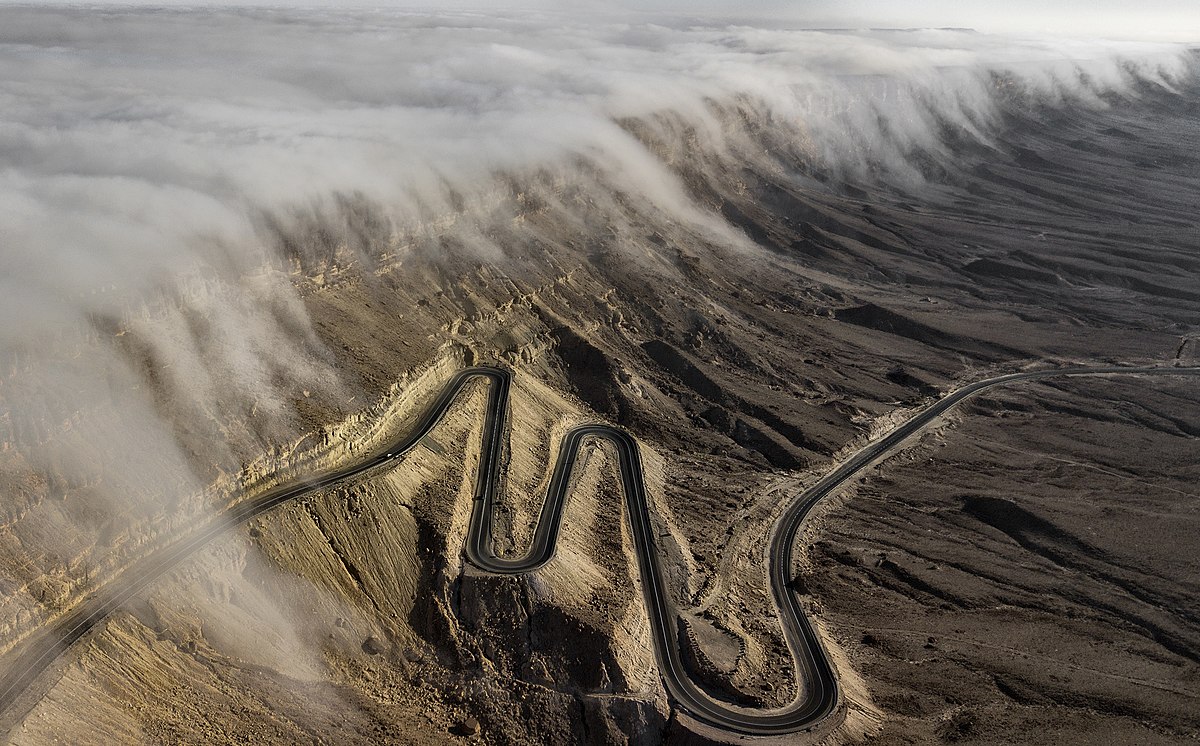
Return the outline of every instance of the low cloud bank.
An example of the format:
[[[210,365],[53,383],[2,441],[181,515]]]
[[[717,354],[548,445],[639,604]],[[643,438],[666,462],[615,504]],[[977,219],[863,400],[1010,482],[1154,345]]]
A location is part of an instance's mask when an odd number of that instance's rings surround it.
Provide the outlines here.
[[[614,184],[679,220],[720,221],[691,202],[671,167],[636,137],[630,123],[667,112],[716,153],[737,148],[723,109],[749,101],[797,157],[851,174],[880,167],[919,182],[911,154],[943,152],[946,127],[986,143],[997,125],[997,74],[1039,100],[1069,99],[1084,106],[1104,106],[1105,93],[1129,94],[1149,80],[1168,87],[1188,70],[1188,53],[1177,46],[1009,39],[959,31],[837,32],[605,22],[547,14],[508,15],[256,10],[0,9],[0,370],[0,438],[60,495],[88,489],[95,516],[65,516],[76,523],[160,509],[170,496],[201,489],[210,477],[203,464],[227,464],[249,448],[296,436],[289,403],[301,390],[338,391],[336,360],[318,343],[288,276],[299,260],[281,239],[307,220],[362,204],[371,205],[369,244],[454,212],[467,218],[500,180],[536,170],[567,173],[584,161]],[[229,436],[201,455],[181,447],[181,432],[191,427]]]

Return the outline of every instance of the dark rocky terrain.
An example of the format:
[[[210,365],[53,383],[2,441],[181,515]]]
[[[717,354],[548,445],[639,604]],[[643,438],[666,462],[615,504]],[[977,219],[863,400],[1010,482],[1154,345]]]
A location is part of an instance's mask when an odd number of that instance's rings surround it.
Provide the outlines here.
[[[956,384],[1033,365],[1097,362],[1144,364],[1200,361],[1200,251],[1194,211],[1200,200],[1200,90],[1193,79],[1173,94],[1151,86],[1104,109],[1025,98],[996,81],[1003,117],[989,146],[949,134],[946,152],[908,154],[923,182],[880,168],[850,175],[796,153],[790,133],[746,102],[722,111],[727,148],[708,151],[672,116],[624,124],[677,173],[695,204],[724,220],[683,225],[614,188],[599,169],[520,175],[468,229],[439,229],[393,240],[375,233],[369,207],[351,202],[325,223],[279,225],[274,239],[292,256],[305,310],[355,398],[296,397],[299,429],[343,428],[299,443],[335,460],[372,425],[399,431],[411,409],[462,364],[498,363],[517,371],[507,480],[512,504],[495,533],[510,551],[527,538],[558,438],[569,424],[598,419],[626,426],[644,445],[688,658],[713,695],[760,707],[788,702],[795,686],[764,578],[766,536],[788,497],[823,473],[834,458]],[[597,449],[578,478],[558,559],[529,578],[481,577],[460,558],[483,397],[476,393],[400,468],[279,510],[217,543],[69,652],[10,726],[13,743],[86,742],[542,743],[703,742],[663,693],[655,669],[609,453]],[[1190,381],[1122,379],[1018,386],[979,398],[826,509],[806,535],[811,544],[797,577],[846,684],[849,712],[841,723],[806,738],[845,742],[1190,742],[1200,734],[1200,623],[1195,616],[1200,399]],[[77,561],[56,579],[29,548],[52,526],[37,516],[54,499],[68,513],[84,504],[25,474],[19,449],[3,453],[14,496],[5,506],[5,557],[51,606],[65,607],[87,587]],[[174,437],[193,454],[237,420],[195,422],[176,412]],[[120,343],[132,365],[156,370],[152,347],[127,334]],[[375,418],[346,419],[365,402],[403,403]],[[13,614],[3,640],[10,645],[37,620]],[[248,470],[261,476],[287,461],[273,452]],[[171,412],[171,385],[151,375],[164,411]],[[197,468],[213,478],[234,466],[198,460]],[[478,236],[497,253],[482,257]]]

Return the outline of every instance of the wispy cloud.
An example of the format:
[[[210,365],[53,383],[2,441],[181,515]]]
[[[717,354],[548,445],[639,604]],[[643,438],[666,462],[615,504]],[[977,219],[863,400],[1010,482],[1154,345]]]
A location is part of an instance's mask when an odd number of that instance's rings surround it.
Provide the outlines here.
[[[909,149],[939,149],[939,128],[948,120],[984,139],[996,115],[992,69],[1008,70],[1040,94],[1098,98],[1096,91],[1131,87],[1130,59],[1149,77],[1179,73],[1185,63],[1180,48],[1164,45],[1022,40],[948,31],[846,33],[571,18],[559,13],[510,14],[356,11],[60,9],[0,6],[0,409],[0,435],[62,491],[89,489],[108,515],[204,484],[204,464],[229,463],[221,437],[249,446],[295,435],[288,401],[301,389],[336,390],[336,365],[311,330],[276,239],[300,215],[323,215],[340,198],[371,203],[380,241],[416,221],[455,210],[494,186],[496,176],[543,168],[568,170],[582,158],[628,192],[684,220],[717,219],[690,203],[671,168],[634,137],[622,120],[672,111],[719,151],[730,130],[714,103],[754,100],[809,157],[852,169],[866,157],[904,168]],[[192,453],[196,430],[219,435],[207,441],[213,453]]]

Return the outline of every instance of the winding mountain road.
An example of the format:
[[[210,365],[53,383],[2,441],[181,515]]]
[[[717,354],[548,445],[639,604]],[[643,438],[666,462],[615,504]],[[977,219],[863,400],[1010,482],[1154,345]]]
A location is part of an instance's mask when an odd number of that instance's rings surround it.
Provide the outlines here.
[[[499,487],[507,420],[510,372],[497,368],[478,367],[461,370],[447,383],[410,432],[389,447],[352,466],[330,471],[303,482],[282,486],[227,510],[194,532],[136,562],[80,602],[74,611],[47,625],[44,631],[23,641],[4,657],[0,686],[0,714],[8,714],[28,687],[69,647],[109,615],[221,533],[286,502],[338,484],[405,456],[436,426],[465,387],[476,378],[487,379],[488,395],[481,462],[477,473],[474,502],[464,551],[469,561],[486,572],[501,574],[528,573],[553,558],[571,475],[581,448],[586,439],[605,439],[615,448],[658,665],[667,692],[691,717],[716,728],[747,735],[778,735],[813,727],[838,709],[839,693],[836,675],[814,630],[789,587],[797,534],[814,506],[881,457],[916,436],[935,419],[968,398],[984,390],[1012,383],[1062,377],[1119,375],[1200,376],[1200,367],[1136,367],[1102,366],[1027,371],[982,380],[949,393],[894,430],[864,447],[791,502],[771,534],[770,582],[783,631],[794,660],[798,694],[791,704],[772,710],[750,710],[713,699],[693,683],[680,657],[673,604],[666,594],[637,441],[621,429],[605,425],[584,425],[570,430],[561,443],[547,495],[528,551],[518,558],[500,558],[493,552],[492,513]]]

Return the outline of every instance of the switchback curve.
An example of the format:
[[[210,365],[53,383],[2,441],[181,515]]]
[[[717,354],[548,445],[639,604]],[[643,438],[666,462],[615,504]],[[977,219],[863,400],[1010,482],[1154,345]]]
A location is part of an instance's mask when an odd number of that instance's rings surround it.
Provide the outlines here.
[[[606,425],[582,425],[564,435],[534,537],[524,556],[503,559],[493,552],[492,513],[499,484],[511,373],[500,368],[476,367],[457,372],[423,413],[412,430],[388,448],[355,465],[331,471],[303,483],[282,486],[227,510],[201,529],[139,561],[38,635],[16,646],[0,684],[0,712],[5,712],[44,669],[105,617],[222,532],[290,500],[345,481],[407,454],[441,420],[463,388],[475,378],[485,378],[489,384],[481,463],[477,472],[475,496],[464,552],[470,562],[488,573],[511,574],[530,572],[552,559],[571,474],[585,438],[606,439],[615,448],[658,663],[666,690],[683,709],[698,720],[721,729],[749,735],[776,735],[799,731],[819,723],[838,709],[839,697],[836,675],[818,638],[789,587],[795,540],[807,514],[821,501],[863,469],[920,432],[926,425],[964,400],[984,390],[1005,384],[1056,377],[1108,375],[1200,375],[1200,368],[1102,366],[1027,371],[982,380],[948,394],[881,439],[871,442],[801,495],[783,512],[772,533],[769,575],[781,625],[793,658],[798,682],[796,700],[781,708],[761,712],[737,707],[710,698],[692,682],[682,662],[677,643],[673,609],[665,593],[637,442],[626,431]]]

